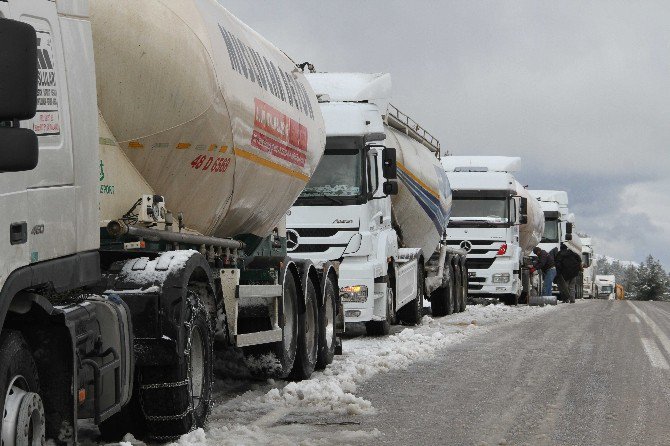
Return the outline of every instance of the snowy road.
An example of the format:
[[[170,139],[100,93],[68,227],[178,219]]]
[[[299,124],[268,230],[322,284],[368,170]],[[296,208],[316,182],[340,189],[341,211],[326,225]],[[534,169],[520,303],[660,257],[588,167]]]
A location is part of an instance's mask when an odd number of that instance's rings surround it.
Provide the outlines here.
[[[435,319],[425,316],[423,326],[412,328],[396,327],[394,335],[380,338],[350,337],[344,340],[344,355],[336,358],[334,364],[325,371],[314,375],[312,379],[299,383],[272,382],[252,383],[232,379],[220,380],[216,403],[207,428],[183,437],[179,444],[224,445],[258,445],[262,444],[285,445],[303,444],[308,445],[375,443],[394,440],[382,432],[383,426],[376,425],[380,413],[395,411],[402,417],[402,401],[377,405],[369,399],[364,389],[378,380],[388,382],[389,390],[401,394],[407,391],[410,382],[396,381],[399,372],[443,363],[458,346],[467,346],[479,337],[488,335],[500,336],[519,322],[558,312],[556,307],[536,308],[520,307],[516,308],[499,306],[469,307],[465,313]],[[421,392],[430,393],[432,387],[422,387]],[[417,413],[422,409],[408,407]]]
[[[546,445],[670,445],[670,304],[615,301],[582,301],[574,305],[560,305],[556,312],[542,314],[514,325],[496,329],[444,350],[431,362],[415,365],[401,372],[388,374],[362,386],[358,395],[369,400],[378,410],[377,414],[367,418],[359,427],[366,430],[378,429],[382,435],[367,444]]]
[[[344,341],[344,355],[337,358],[333,366],[303,383],[218,379],[216,402],[208,427],[180,438],[178,445],[379,445],[520,445],[670,445],[670,318],[670,304],[611,301],[580,301],[576,304],[541,308],[493,306],[468,307],[467,313],[436,319],[425,317],[423,325],[413,329],[398,327],[394,335],[383,338],[352,337]]]

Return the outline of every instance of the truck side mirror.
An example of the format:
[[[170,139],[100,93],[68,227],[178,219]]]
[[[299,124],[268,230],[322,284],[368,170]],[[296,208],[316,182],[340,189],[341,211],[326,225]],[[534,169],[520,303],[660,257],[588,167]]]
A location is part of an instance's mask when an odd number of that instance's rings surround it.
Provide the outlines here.
[[[28,24],[8,19],[0,19],[0,160],[0,172],[17,172],[31,170],[36,167],[38,159],[38,142],[36,134],[32,130],[19,128],[19,121],[31,119],[35,116],[37,108],[37,79],[38,75],[37,60],[37,36],[34,28]]]
[[[566,225],[566,233],[567,235],[571,235],[573,231],[573,223],[569,222],[567,222]],[[571,240],[573,238],[571,238],[567,240]]]
[[[399,191],[399,187],[397,182],[395,181],[385,181],[383,184],[383,192],[386,196],[397,195]]]
[[[520,224],[526,224],[528,223],[528,219],[527,215],[521,215],[520,220]]]
[[[397,178],[396,149],[387,147],[383,149],[382,156],[382,168],[384,177],[388,180],[392,180]]]
[[[566,233],[565,238],[566,241],[571,241],[572,239],[573,238],[571,233]]]

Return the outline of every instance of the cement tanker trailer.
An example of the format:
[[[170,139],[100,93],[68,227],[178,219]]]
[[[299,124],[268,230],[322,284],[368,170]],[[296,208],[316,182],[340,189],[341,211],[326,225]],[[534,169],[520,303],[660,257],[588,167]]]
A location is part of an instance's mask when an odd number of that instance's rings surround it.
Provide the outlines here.
[[[292,209],[287,221],[292,256],[336,262],[339,266],[340,293],[347,323],[365,323],[368,334],[387,334],[392,324],[399,320],[407,324],[421,323],[424,298],[430,298],[435,317],[465,310],[467,279],[464,251],[457,249],[449,249],[444,242],[444,233],[451,206],[451,193],[446,176],[439,165],[440,152],[439,141],[414,121],[389,104],[391,83],[389,74],[341,73],[317,73],[306,75],[320,99],[327,130],[327,142],[325,154],[316,172]]]
[[[469,292],[471,296],[488,299],[495,298],[509,304],[516,304],[535,288],[539,290],[536,279],[531,277],[529,257],[533,248],[539,243],[544,227],[544,218],[538,203],[532,199],[524,187],[513,176],[520,168],[520,158],[492,156],[449,156],[441,160],[453,190],[453,207],[446,238],[450,246],[463,248],[468,252]]]
[[[301,71],[288,57],[230,14],[214,0],[50,2],[39,0],[0,1],[0,15],[25,21],[0,20],[0,51],[17,75],[0,72],[1,146],[14,151],[11,157],[0,157],[0,219],[13,229],[0,242],[0,405],[3,409],[2,445],[27,444],[29,437],[76,444],[78,419],[93,419],[105,437],[118,437],[128,432],[158,440],[172,439],[205,424],[212,401],[214,355],[221,347],[239,349],[252,373],[302,380],[332,361],[337,345],[336,332],[343,324],[334,265],[287,256],[284,215],[314,172],[325,147],[325,127],[317,99]]]

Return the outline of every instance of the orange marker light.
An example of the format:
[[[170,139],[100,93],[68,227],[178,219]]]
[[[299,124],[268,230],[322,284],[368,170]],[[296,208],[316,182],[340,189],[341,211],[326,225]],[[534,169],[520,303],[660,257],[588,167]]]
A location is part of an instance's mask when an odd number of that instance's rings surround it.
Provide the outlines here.
[[[85,402],[87,393],[86,394],[86,390],[83,388],[78,390],[78,400],[79,404],[83,404]]]
[[[178,143],[176,147],[177,149],[182,150],[187,149],[191,147],[191,144],[189,143]]]
[[[142,148],[145,146],[138,141],[132,141],[128,143],[128,147],[131,148],[137,149]]]

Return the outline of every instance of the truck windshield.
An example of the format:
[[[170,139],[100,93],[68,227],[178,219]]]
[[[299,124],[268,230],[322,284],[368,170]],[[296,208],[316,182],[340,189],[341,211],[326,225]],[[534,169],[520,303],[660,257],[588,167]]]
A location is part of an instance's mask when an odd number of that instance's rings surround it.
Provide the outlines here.
[[[300,196],[297,204],[306,204],[304,200],[311,201],[315,199],[329,199],[328,204],[332,205],[334,200],[340,204],[344,204],[343,199],[360,197],[363,192],[363,172],[362,153],[363,145],[357,138],[343,137],[327,138],[326,150],[315,172]]]
[[[463,197],[454,197],[450,219],[455,217],[459,220],[471,219],[476,220],[480,219],[494,223],[507,222],[509,213],[508,199],[500,197],[495,198]]]
[[[546,220],[545,225],[544,232],[541,241],[543,243],[556,243],[559,241],[558,226],[558,220]]]

